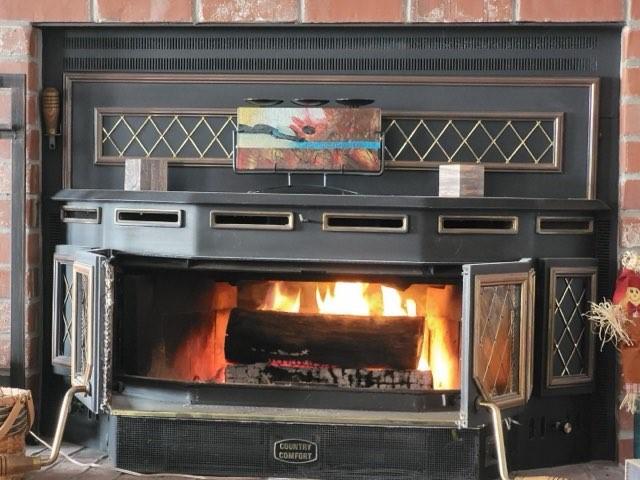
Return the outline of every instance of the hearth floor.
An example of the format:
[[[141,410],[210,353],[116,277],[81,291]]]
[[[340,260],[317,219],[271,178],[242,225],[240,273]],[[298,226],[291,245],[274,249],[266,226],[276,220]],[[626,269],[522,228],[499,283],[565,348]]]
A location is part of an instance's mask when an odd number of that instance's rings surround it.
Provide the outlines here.
[[[591,462],[589,463],[566,466],[550,469],[542,469],[523,472],[518,472],[518,476],[539,476],[546,475],[564,478],[571,480],[624,480],[624,468],[610,462]],[[106,469],[92,468],[76,465],[69,461],[63,459],[52,466],[39,472],[34,472],[26,475],[24,479],[31,480],[132,480],[142,477],[128,475]],[[66,443],[63,446],[62,451],[73,459],[81,463],[94,463],[109,466],[109,459],[103,452]],[[47,452],[41,447],[28,447],[27,451],[28,455],[39,454],[45,455]],[[141,478],[154,478],[168,480],[175,480],[184,479],[184,477],[150,475]],[[234,480],[226,476],[223,480]],[[235,480],[246,480],[239,477]],[[212,479],[221,477],[209,477]]]

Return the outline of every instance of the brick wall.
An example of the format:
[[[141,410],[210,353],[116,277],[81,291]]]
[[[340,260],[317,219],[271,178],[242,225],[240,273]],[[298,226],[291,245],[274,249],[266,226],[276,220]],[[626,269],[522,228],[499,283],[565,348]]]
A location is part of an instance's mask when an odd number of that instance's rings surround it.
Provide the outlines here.
[[[37,102],[40,86],[40,37],[37,29],[31,27],[30,22],[109,23],[113,22],[162,23],[354,23],[364,22],[411,24],[489,22],[503,23],[538,22],[626,22],[622,45],[622,73],[620,184],[621,248],[640,248],[640,0],[0,0],[0,73],[25,73],[28,79],[27,112],[28,129],[26,145],[27,171],[27,214],[24,220],[27,229],[26,328],[27,376],[32,387],[38,384],[39,336],[42,315],[40,301],[40,232],[39,228],[40,156],[41,141]],[[8,140],[0,140],[0,368],[8,367],[9,301],[10,285],[9,276],[10,226],[20,226],[22,219],[10,219],[10,144]],[[631,422],[628,416],[620,414],[620,456],[630,455],[632,438]],[[7,107],[7,98],[0,93],[0,124]]]

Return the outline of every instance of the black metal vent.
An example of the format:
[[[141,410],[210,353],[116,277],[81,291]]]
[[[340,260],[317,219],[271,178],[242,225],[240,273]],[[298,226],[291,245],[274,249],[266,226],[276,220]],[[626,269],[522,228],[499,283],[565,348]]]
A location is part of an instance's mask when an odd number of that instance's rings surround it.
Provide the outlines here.
[[[191,72],[359,72],[396,74],[403,72],[445,74],[481,72],[523,74],[548,72],[565,73],[592,73],[598,70],[597,56],[602,47],[597,30],[538,29],[534,28],[455,29],[403,27],[399,28],[356,29],[280,27],[232,29],[224,28],[189,30],[185,29],[73,29],[64,33],[64,68],[68,71]]]
[[[404,428],[315,424],[214,421],[134,417],[115,417],[115,433],[113,446],[116,466],[146,472],[185,472],[204,475],[260,476],[313,479],[376,480],[460,480],[485,478],[483,465],[485,436],[483,430],[438,428]],[[317,450],[317,460],[309,463],[284,463],[274,458],[274,443],[286,439],[292,439],[315,443]]]
[[[598,298],[609,297],[613,294],[612,290],[613,280],[611,277],[611,227],[611,220],[606,217],[599,217],[595,223],[596,247],[596,253],[598,265]]]
[[[563,50],[592,49],[598,47],[598,37],[592,34],[558,35],[542,34],[527,36],[512,33],[504,36],[447,36],[428,34],[420,36],[409,36],[405,34],[344,36],[344,31],[338,36],[327,36],[326,34],[301,36],[300,34],[290,36],[274,35],[266,33],[259,37],[237,36],[205,36],[196,32],[189,35],[171,36],[160,34],[153,34],[145,36],[105,36],[88,33],[81,34],[71,33],[65,37],[65,48],[69,49],[150,50],[236,50],[240,49],[249,50],[261,49],[265,50],[326,50],[330,49],[425,50],[495,49],[504,50],[559,49]]]

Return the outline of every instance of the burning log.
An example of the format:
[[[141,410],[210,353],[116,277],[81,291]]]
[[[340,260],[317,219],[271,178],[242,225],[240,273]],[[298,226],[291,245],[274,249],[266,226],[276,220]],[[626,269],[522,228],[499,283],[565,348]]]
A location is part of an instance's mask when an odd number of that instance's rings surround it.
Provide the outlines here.
[[[316,364],[353,369],[413,370],[417,367],[423,339],[424,321],[423,317],[393,316],[364,316],[290,313],[270,311],[252,311],[234,308],[229,317],[225,342],[226,361],[242,364],[267,363],[274,360],[290,360],[310,362]]]
[[[346,388],[362,388],[388,390],[394,389],[417,390],[426,390],[432,388],[432,376],[430,371],[404,370],[395,370],[383,369],[379,370],[330,367],[292,367],[276,366],[264,363],[257,363],[249,365],[227,365],[225,375],[227,384],[248,384],[271,385],[310,384],[331,385]]]

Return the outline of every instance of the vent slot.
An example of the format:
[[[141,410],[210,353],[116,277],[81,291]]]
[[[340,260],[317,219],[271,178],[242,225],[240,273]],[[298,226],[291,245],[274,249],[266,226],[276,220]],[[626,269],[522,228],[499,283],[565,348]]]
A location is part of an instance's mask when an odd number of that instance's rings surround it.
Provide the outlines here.
[[[593,218],[585,217],[547,217],[539,216],[537,219],[536,230],[538,234],[591,234],[594,230],[594,222]]]
[[[408,215],[379,214],[358,214],[324,213],[323,218],[322,227],[324,231],[354,232],[377,233],[408,233]]]
[[[293,230],[294,224],[293,213],[289,212],[274,212],[220,211],[211,211],[210,222],[211,228],[226,229],[249,229],[272,230]]]
[[[99,224],[101,221],[101,209],[98,207],[92,208],[63,206],[60,211],[60,218],[63,223],[84,223]]]
[[[115,209],[115,223],[119,225],[142,226],[171,227],[182,227],[183,210],[166,210],[144,209]]]
[[[518,217],[512,216],[446,216],[442,215],[438,217],[438,233],[443,234],[518,234]]]

